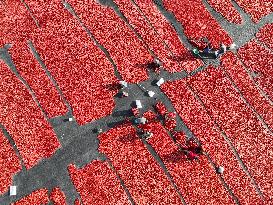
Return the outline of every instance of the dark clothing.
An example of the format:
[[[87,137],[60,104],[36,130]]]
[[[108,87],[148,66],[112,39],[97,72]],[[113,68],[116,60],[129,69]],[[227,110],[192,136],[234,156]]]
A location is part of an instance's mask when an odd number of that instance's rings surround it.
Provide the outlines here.
[[[208,47],[206,47],[203,52],[205,53],[209,53],[210,50],[212,50]]]
[[[208,41],[207,45],[203,51],[203,53],[204,53],[208,54],[212,49],[211,45]]]
[[[200,147],[196,147],[195,149],[195,153],[198,154],[202,154],[203,153],[203,149]]]

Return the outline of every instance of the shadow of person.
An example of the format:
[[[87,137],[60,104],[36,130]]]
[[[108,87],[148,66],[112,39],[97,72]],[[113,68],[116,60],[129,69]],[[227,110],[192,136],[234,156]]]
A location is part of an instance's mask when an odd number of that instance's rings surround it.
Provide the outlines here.
[[[188,62],[189,61],[193,61],[197,59],[192,55],[193,54],[189,51],[185,51],[187,52],[182,53],[179,55],[173,56],[169,56],[168,59],[172,61],[179,62],[177,63],[182,63],[186,61]]]
[[[187,157],[184,151],[180,149],[178,149],[169,154],[163,156],[162,159],[162,160],[167,162],[176,163],[180,161],[186,161],[187,159]]]

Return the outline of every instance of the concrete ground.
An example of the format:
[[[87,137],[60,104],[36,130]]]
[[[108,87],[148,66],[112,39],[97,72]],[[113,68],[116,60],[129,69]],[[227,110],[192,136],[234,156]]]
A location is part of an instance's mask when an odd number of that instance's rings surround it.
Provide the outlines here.
[[[75,163],[79,168],[95,159],[106,160],[105,156],[98,152],[98,143],[97,134],[92,131],[98,127],[105,131],[123,122],[126,117],[132,117],[129,111],[134,100],[139,99],[144,106],[143,111],[153,109],[153,105],[158,101],[163,101],[169,110],[175,111],[170,101],[158,87],[153,85],[154,81],[162,77],[166,80],[171,80],[181,79],[188,76],[186,72],[181,72],[172,74],[162,70],[159,75],[151,71],[149,74],[149,80],[136,84],[130,84],[128,88],[129,96],[125,98],[115,97],[116,106],[112,114],[99,120],[87,124],[79,127],[75,121],[70,122],[65,119],[72,117],[70,109],[66,116],[62,116],[51,119],[48,119],[55,131],[63,147],[50,158],[42,161],[27,172],[25,168],[14,177],[13,184],[17,186],[18,195],[14,197],[10,197],[8,192],[0,197],[0,204],[5,205],[15,201],[37,189],[42,188],[47,188],[50,192],[53,187],[59,186],[64,192],[67,198],[67,203],[72,205],[75,199],[79,197],[68,175],[67,166],[71,163]],[[244,21],[243,25],[237,25],[227,22],[222,16],[209,6],[206,0],[202,1],[211,14],[228,33],[236,44],[240,47],[252,39],[258,30],[267,23],[273,23],[273,13],[265,17],[257,24],[254,24],[246,13],[234,2],[235,7],[243,17]],[[166,11],[162,4],[162,0],[155,0],[158,8],[175,28],[181,40],[188,49],[193,49],[184,33],[183,29],[172,14]],[[0,57],[10,66],[12,70],[31,92],[35,100],[35,95],[27,84],[17,71],[10,57],[7,52],[7,47],[0,50]],[[219,60],[206,60],[204,65],[188,75],[193,75],[203,70],[210,64],[219,65]],[[177,129],[185,131],[189,137],[193,136],[192,132],[188,129],[180,118],[177,118],[178,124]],[[144,142],[151,153],[159,163],[166,173],[168,174],[160,158],[148,144]],[[46,71],[51,80],[54,81],[44,65],[35,49],[35,45],[29,43],[37,59]],[[121,77],[116,69],[115,65],[106,49],[100,46],[113,64],[113,68],[117,77],[121,80]],[[111,0],[105,0],[100,2],[110,6],[123,18]],[[153,98],[148,97],[145,92],[152,89],[156,94]],[[12,144],[15,144],[3,126],[2,127],[6,136]],[[92,39],[92,31],[86,30]],[[68,10],[73,13],[73,10],[67,5]],[[70,106],[66,101],[68,108]],[[57,84],[54,85],[58,88]]]

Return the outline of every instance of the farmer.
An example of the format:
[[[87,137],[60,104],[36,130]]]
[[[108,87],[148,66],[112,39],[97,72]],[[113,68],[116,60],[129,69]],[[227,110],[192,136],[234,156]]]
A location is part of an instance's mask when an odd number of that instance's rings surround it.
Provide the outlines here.
[[[154,63],[156,66],[158,68],[162,66],[162,62],[157,58],[154,58]]]
[[[207,52],[211,50],[211,44],[209,40],[205,37],[203,37],[197,40],[193,39],[191,39],[189,40],[192,45],[197,49],[203,51],[201,52],[209,53]],[[194,53],[194,50],[193,51]]]
[[[194,48],[192,51],[193,55],[196,57],[203,59],[213,59],[217,58],[219,54],[219,50],[216,50],[212,48],[210,41],[206,38],[201,38],[202,42],[201,42],[203,45],[201,49],[200,46],[198,50],[198,47]],[[200,43],[199,41],[198,43]]]
[[[222,174],[224,173],[224,167],[220,166],[219,166],[217,170],[217,173]]]
[[[190,160],[198,159],[199,155],[203,155],[204,153],[203,149],[202,149],[201,145],[199,146],[192,146],[188,147],[187,152],[188,150],[187,155]]]
[[[215,57],[217,58],[222,54],[226,53],[227,51],[235,49],[236,45],[235,43],[234,45],[234,43],[229,46],[224,45],[226,44],[221,43],[220,45],[220,49],[215,51]]]
[[[201,145],[199,146],[194,148],[194,152],[197,154],[202,155],[204,154],[204,151]]]
[[[190,138],[186,143],[187,147],[185,147],[185,153],[190,160],[198,159],[199,155],[203,155],[204,153],[201,143],[200,145],[197,145],[193,138]]]
[[[186,154],[189,160],[193,160],[198,159],[198,154],[192,151],[187,151],[187,153]]]

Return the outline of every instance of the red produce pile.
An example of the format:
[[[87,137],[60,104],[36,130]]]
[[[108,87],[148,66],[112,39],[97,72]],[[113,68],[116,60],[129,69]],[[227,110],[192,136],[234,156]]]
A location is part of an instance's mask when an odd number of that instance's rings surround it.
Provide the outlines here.
[[[118,177],[122,180],[136,205],[183,205],[178,190],[188,204],[228,205],[237,204],[231,194],[239,199],[239,204],[270,204],[273,199],[273,149],[272,145],[273,115],[273,24],[268,17],[273,14],[273,0],[207,0],[211,7],[236,26],[244,23],[243,18],[233,5],[237,3],[260,29],[255,38],[240,47],[237,54],[227,52],[220,57],[220,67],[215,68],[209,65],[204,71],[200,71],[184,80],[171,81],[182,77],[178,74],[169,76],[170,80],[162,85],[161,89],[169,99],[186,126],[198,140],[191,143],[197,146],[199,140],[206,154],[198,156],[198,160],[190,160],[189,154],[185,154],[180,146],[188,150],[193,149],[186,141],[186,134],[182,131],[177,131],[176,112],[169,112],[171,107],[159,101],[154,107],[156,112],[143,110],[147,122],[135,128],[130,121],[132,115],[125,117],[125,123],[99,134],[99,151],[107,157],[106,161],[95,160],[80,169],[73,164],[67,166],[70,177],[78,193],[73,205],[130,205],[130,201]],[[72,114],[80,126],[111,114],[115,106],[114,97],[122,86],[118,81],[123,80],[129,83],[137,83],[149,79],[147,68],[152,67],[157,74],[162,68],[153,62],[155,57],[163,63],[163,67],[169,72],[193,71],[205,64],[200,59],[196,59],[182,42],[189,43],[194,47],[205,47],[207,42],[200,43],[200,38],[207,37],[213,47],[218,49],[220,42],[229,45],[233,42],[227,31],[223,29],[207,9],[203,0],[161,0],[165,7],[182,26],[182,30],[188,40],[180,39],[173,25],[165,18],[165,10],[159,7],[160,1],[150,0],[114,0],[129,22],[125,22],[111,7],[100,4],[104,0],[4,0],[0,2],[0,48],[7,44],[12,45],[8,50],[15,67],[34,93],[37,100],[10,68],[0,59],[0,125],[6,129],[12,140],[12,144],[0,127],[0,194],[5,198],[11,185],[21,185],[13,182],[13,177],[26,167],[27,171],[56,152],[61,145],[48,119],[64,115],[68,112],[68,108],[43,68],[32,53],[27,42],[32,41],[46,67],[56,82],[72,110]],[[66,196],[60,187],[54,187],[49,195],[47,188],[21,193],[11,205],[41,205],[51,203],[55,205],[67,205]],[[86,30],[85,26],[95,38],[109,53],[115,64],[114,66]],[[166,176],[165,171],[150,152],[151,147],[159,156],[170,175]],[[84,26],[62,5],[66,1],[70,4]],[[135,117],[141,117],[139,109],[132,108],[132,112]],[[216,168],[220,166],[224,168],[224,173],[217,173]],[[121,75],[121,79],[116,78],[117,70]],[[138,130],[144,131],[142,136],[138,136]],[[241,92],[236,91],[233,81]],[[0,58],[5,58],[0,51]],[[166,13],[167,18],[173,18]],[[42,109],[36,104],[36,99]],[[170,181],[170,176],[176,186]]]
[[[224,0],[226,1],[220,0],[208,0],[208,3],[218,12],[226,18],[229,22],[237,24],[241,24],[243,21],[241,16],[237,10],[236,10],[231,2],[231,0]]]
[[[160,157],[162,157],[164,163],[166,164],[165,158],[168,158],[169,153],[170,153],[175,150],[177,150],[177,148],[173,142],[172,141],[170,135],[169,137],[165,129],[161,124],[160,122],[152,122],[147,124],[148,126],[145,127],[144,130],[153,133],[153,135],[152,137],[148,139],[149,145],[150,143],[153,147],[156,143],[156,146],[154,147],[157,153]],[[186,157],[181,152],[181,156],[182,158]]]
[[[189,53],[186,49],[179,41],[178,37],[173,28],[169,25],[164,16],[160,14],[156,7],[151,0],[145,1],[146,2],[141,1],[142,7],[144,3],[145,5],[144,10],[148,7],[152,7],[148,9],[150,9],[155,13],[157,21],[155,26],[157,30],[146,21],[145,16],[144,17],[140,11],[139,13],[137,6],[133,5],[130,1],[115,0],[121,10],[125,15],[131,24],[143,38],[150,48],[154,51],[157,56],[163,63],[163,67],[167,70],[171,72],[182,71],[183,67],[182,62],[186,60],[186,61],[193,60]],[[176,56],[166,43],[165,40],[169,39],[171,34],[172,38],[177,39],[176,45],[180,45],[181,49],[180,53],[188,54],[188,60],[184,59],[181,59],[181,62],[178,60],[179,56]],[[187,70],[191,69],[195,69],[202,63],[196,61],[187,65]],[[153,18],[154,13],[149,12],[147,16]],[[165,37],[168,36],[168,38]]]
[[[174,107],[177,111],[182,119],[189,128],[201,142],[206,142],[203,145],[204,150],[209,154],[213,161],[217,166],[223,166],[225,170],[224,174],[224,178],[226,182],[230,187],[239,200],[243,204],[252,204],[250,203],[260,204],[261,200],[252,184],[249,178],[243,170],[235,156],[231,150],[228,144],[225,140],[223,136],[216,129],[213,122],[202,106],[194,96],[187,88],[183,80],[163,84],[162,89],[167,95],[171,100]],[[185,141],[185,138],[182,132],[174,133],[174,135],[180,143]]]
[[[253,71],[255,71],[259,73],[259,75],[256,79],[256,80],[266,93],[273,99],[273,86],[272,88],[273,80],[273,53],[268,49],[267,49],[260,45],[254,40],[252,40],[239,49],[238,54],[238,55],[245,65]]]
[[[43,205],[49,203],[48,190],[46,189],[38,189],[40,190],[33,191],[30,195],[26,196],[14,203],[11,203],[11,205]]]
[[[34,35],[33,40],[36,47],[50,72],[57,82],[71,106],[77,122],[81,125],[108,115],[112,112],[114,105],[113,97],[117,92],[116,84],[118,79],[115,78],[114,71],[112,66],[104,54],[92,41],[87,35],[76,20],[72,16],[63,6],[61,1],[56,0],[52,1],[32,0],[27,1],[29,6],[33,11],[40,24],[42,29]]]
[[[111,56],[117,65],[117,67],[123,78],[126,82],[134,83],[142,81],[148,79],[146,68],[148,63],[149,63],[153,60],[152,57],[146,49],[144,45],[119,16],[110,8],[105,7],[101,5],[94,0],[80,2],[76,0],[70,0],[68,1],[73,7],[79,16],[95,37],[109,52]]]
[[[222,41],[225,45],[229,45],[233,42],[225,30],[221,28],[217,21],[212,17],[203,4],[201,0],[164,0],[164,5],[169,11],[173,12],[178,21],[182,24],[185,34],[188,38],[194,39],[198,39],[202,37],[207,37],[211,43],[214,48],[219,48],[219,45]]]
[[[242,65],[239,60],[233,53],[229,52],[224,55],[221,59],[221,63],[222,67],[226,70],[228,74],[236,84],[246,99],[263,118],[268,125],[272,128],[273,128],[273,107],[267,99],[258,91],[253,82]]]
[[[164,126],[165,126],[167,130],[171,131],[175,129],[177,124],[175,119],[173,118],[168,118],[164,120]]]
[[[16,67],[20,74],[27,82],[34,92],[37,99],[40,103],[42,107],[50,118],[58,116],[63,115],[67,112],[67,109],[59,94],[54,86],[48,77],[45,72],[36,60],[32,54],[26,42],[17,42],[8,50]]]
[[[0,103],[0,122],[8,131],[15,142],[22,158],[27,169],[29,169],[38,163],[41,159],[51,157],[60,146],[60,144],[52,128],[43,115],[41,111],[26,88],[24,86],[16,77],[4,63],[0,60],[0,96],[1,94]]]
[[[205,156],[201,156],[198,161],[194,161],[188,160],[186,155],[182,152],[178,150],[178,147],[174,143],[164,128],[161,124],[157,122],[158,123],[151,123],[151,128],[149,131],[153,133],[153,137],[149,138],[148,141],[159,155],[163,161],[166,166],[168,170],[182,194],[187,204],[214,204],[216,200],[220,204],[225,204],[229,205],[234,204],[232,199],[219,180],[216,174],[214,168],[210,164]]]
[[[135,1],[149,21],[156,30],[157,34],[167,45],[173,54],[171,59],[173,62],[177,62],[181,65],[179,67],[175,66],[174,68],[172,64],[166,64],[168,72],[176,72],[180,71],[184,69],[189,72],[203,65],[202,61],[193,57],[191,54],[181,42],[175,30],[167,20],[160,12],[155,5],[152,0],[135,0]]]
[[[254,0],[256,1],[250,0],[236,0],[237,4],[242,8],[243,8],[246,13],[250,14],[250,15],[252,19],[255,23],[259,22],[262,18],[272,12],[273,12],[273,1],[271,0]]]
[[[273,195],[273,191],[270,187],[273,182],[273,173],[269,170],[273,170],[273,158],[272,136],[268,131],[261,123],[251,110],[242,100],[239,95],[234,89],[228,79],[224,77],[223,73],[217,69],[209,67],[206,72],[199,73],[190,79],[190,83],[203,101],[214,119],[218,122],[238,151],[243,161],[249,169],[253,177],[261,188],[263,193],[266,198]]]
[[[81,197],[83,204],[87,205],[94,204],[101,204],[105,205],[116,204],[125,204],[129,205],[130,204],[127,196],[115,174],[111,169],[107,163],[108,162],[103,162],[95,160],[90,163],[83,168],[77,169],[75,165],[69,165],[68,169],[72,180],[75,186]]]
[[[139,116],[140,113],[139,112],[138,108],[132,108],[131,110],[132,112],[135,117]]]
[[[175,140],[175,141],[184,146],[183,144],[185,144],[186,138],[186,136],[184,132],[182,131],[172,131],[171,133],[173,136]],[[165,87],[164,88],[165,90]]]
[[[176,120],[175,118],[176,114],[172,112],[168,112],[167,108],[166,107],[163,103],[164,102],[158,102],[157,104],[156,102],[155,108],[158,113],[163,117],[164,117],[164,126],[165,126],[167,130],[171,131],[175,129],[177,122],[176,124]]]
[[[144,114],[143,112],[143,117],[145,117],[149,123],[151,121],[156,121],[157,119],[157,115],[153,112],[149,110],[150,111],[146,111]]]
[[[28,40],[30,35],[36,27],[35,23],[34,22],[29,13],[20,0],[5,0],[4,2],[0,3],[0,44],[1,48],[4,44],[9,43],[20,41]]]
[[[266,44],[269,48],[273,50],[273,37],[272,39],[273,33],[273,23],[271,24],[267,24],[263,27],[260,30],[256,35],[256,36],[259,40],[260,41]]]
[[[177,62],[173,62],[171,61],[171,57],[172,55],[170,51],[164,44],[163,40],[158,36],[157,35],[156,31],[147,23],[144,17],[130,1],[119,0],[115,0],[121,11],[123,12],[130,23],[137,31],[143,38],[144,40],[148,45],[154,52],[157,57],[162,60],[163,64],[163,68],[164,67],[168,70],[182,70]]]
[[[12,183],[12,179],[13,175],[14,175],[22,169],[20,164],[20,160],[19,159],[8,140],[4,135],[1,129],[0,131],[0,173],[1,171],[0,178],[0,195],[8,191],[10,185],[11,187]]]
[[[164,102],[158,102],[157,104],[156,102],[155,108],[158,113],[163,117],[168,113],[168,111],[166,107],[163,103]]]
[[[176,113],[174,112],[170,112],[166,114],[165,118],[175,118],[176,117]]]
[[[107,156],[112,162],[115,168],[131,194],[136,204],[161,204],[182,204],[175,190],[170,183],[163,171],[138,137],[135,130],[130,123],[111,129],[99,136],[100,143],[99,147],[99,151],[107,155]]]
[[[68,204],[66,202],[66,197],[64,193],[63,193],[59,187],[55,187],[50,194],[50,199],[53,203],[55,205],[64,205]]]

